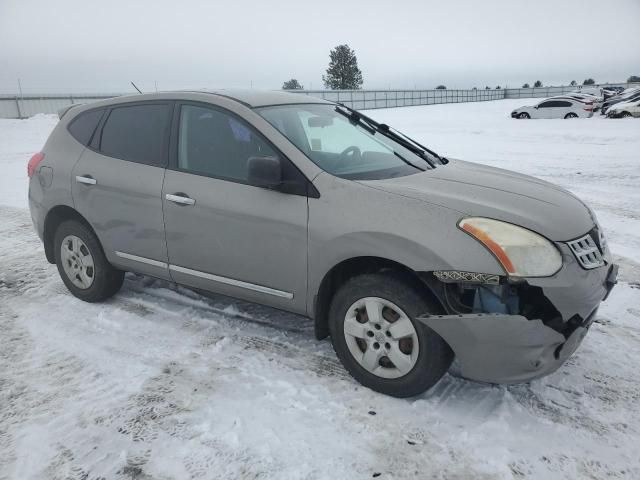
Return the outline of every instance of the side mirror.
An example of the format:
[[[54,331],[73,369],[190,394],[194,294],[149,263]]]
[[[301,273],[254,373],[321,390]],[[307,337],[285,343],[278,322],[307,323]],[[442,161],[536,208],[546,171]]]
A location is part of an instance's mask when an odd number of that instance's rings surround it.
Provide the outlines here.
[[[250,157],[248,160],[248,180],[250,184],[265,188],[275,188],[282,184],[282,170],[281,161],[278,157],[265,156],[263,157]]]

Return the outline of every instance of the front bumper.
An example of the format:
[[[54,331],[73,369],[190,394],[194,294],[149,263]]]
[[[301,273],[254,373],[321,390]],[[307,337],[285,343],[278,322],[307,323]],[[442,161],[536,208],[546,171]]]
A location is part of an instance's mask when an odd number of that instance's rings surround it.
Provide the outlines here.
[[[618,267],[612,263],[592,270],[583,270],[568,249],[562,252],[566,265],[552,277],[527,279],[531,286],[541,288],[544,295],[560,313],[565,326],[572,325],[563,332],[544,324],[543,319],[529,319],[521,315],[475,313],[458,315],[425,315],[417,318],[436,332],[448,343],[455,353],[462,376],[472,380],[493,383],[520,383],[547,375],[558,369],[577,349],[595,318],[600,303],[606,299],[616,282]]]

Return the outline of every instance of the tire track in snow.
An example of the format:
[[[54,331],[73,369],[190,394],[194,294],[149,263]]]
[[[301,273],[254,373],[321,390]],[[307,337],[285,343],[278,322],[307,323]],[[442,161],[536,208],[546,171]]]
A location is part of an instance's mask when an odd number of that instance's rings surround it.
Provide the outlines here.
[[[325,341],[320,345],[311,338],[311,323],[255,305],[248,314],[243,303],[219,297],[209,298],[165,282],[129,275],[123,292],[101,306],[88,306],[72,298],[58,278],[56,268],[46,264],[38,239],[25,224],[26,212],[12,212],[0,226],[3,250],[16,252],[0,260],[0,267],[10,266],[11,275],[27,271],[25,276],[8,276],[5,269],[0,270],[0,314],[3,336],[15,339],[13,348],[4,349],[9,360],[0,364],[1,391],[26,400],[22,407],[15,402],[0,402],[0,442],[6,455],[0,458],[0,465],[16,465],[15,446],[32,437],[21,429],[32,420],[45,420],[48,433],[58,437],[44,470],[46,478],[156,478],[159,458],[182,445],[189,445],[193,452],[178,458],[187,478],[206,478],[213,468],[233,475],[239,464],[247,464],[247,476],[271,475],[288,465],[266,461],[254,445],[231,445],[221,437],[206,438],[194,417],[212,399],[224,398],[238,381],[264,382],[280,375],[302,379],[310,374],[336,384],[331,401],[340,403],[340,410],[350,428],[368,421],[366,444],[383,460],[369,465],[396,478],[410,478],[417,471],[426,471],[432,461],[451,476],[482,478],[482,473],[470,467],[479,461],[456,442],[442,441],[432,423],[440,416],[452,423],[457,417],[480,428],[505,403],[520,406],[528,416],[597,438],[637,438],[634,427],[592,416],[590,410],[594,403],[612,411],[637,404],[636,379],[611,375],[593,368],[593,362],[582,365],[582,356],[574,357],[563,370],[571,370],[572,383],[565,386],[561,375],[532,385],[509,387],[484,386],[447,376],[430,392],[415,402],[425,407],[410,414],[411,419],[390,412],[385,423],[376,423],[397,406],[412,403],[383,399],[359,387],[342,368]],[[17,314],[8,307],[25,301],[23,297],[40,304],[43,312],[47,302],[67,303],[88,321],[95,312],[107,312],[111,318],[121,313],[132,323],[167,325],[185,336],[174,343],[192,344],[194,358],[180,352],[170,356],[152,375],[144,376],[139,385],[123,388],[118,377],[98,371],[84,353],[75,355],[42,337],[35,342],[22,322],[34,312]],[[550,469],[562,472],[577,468],[589,475],[611,474],[611,478],[625,478],[604,462],[583,461],[569,455],[545,455]],[[545,471],[528,457],[512,461],[508,467],[514,476],[534,476]],[[87,340],[96,335],[89,322],[76,327]],[[626,326],[603,325],[603,331],[617,338]],[[380,413],[371,420],[361,399],[366,397]],[[429,413],[430,422],[421,421],[419,412]],[[132,356],[132,361],[146,362],[148,358]],[[126,451],[125,457],[104,452]],[[13,248],[24,244],[35,247],[21,250]],[[11,237],[13,223],[19,226]],[[582,384],[574,379],[583,374]],[[103,330],[111,325],[98,323]]]

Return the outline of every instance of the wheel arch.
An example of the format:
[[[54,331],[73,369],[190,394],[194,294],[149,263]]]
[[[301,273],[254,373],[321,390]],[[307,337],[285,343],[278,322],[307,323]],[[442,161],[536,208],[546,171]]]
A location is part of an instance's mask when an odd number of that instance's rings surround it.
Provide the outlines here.
[[[75,220],[83,224],[89,228],[94,235],[98,238],[92,226],[77,210],[67,205],[59,205],[50,209],[47,214],[44,222],[43,241],[46,257],[49,263],[54,264],[55,260],[54,241],[55,233],[59,225],[65,221],[70,220]]]
[[[421,293],[430,297],[436,302],[441,305],[439,298],[426,282],[422,280],[420,273],[396,261],[381,257],[373,256],[359,256],[343,260],[332,267],[323,277],[313,301],[313,314],[315,335],[318,340],[326,338],[329,334],[328,321],[329,308],[331,300],[336,291],[349,279],[357,275],[369,273],[388,272],[398,276],[413,286]]]

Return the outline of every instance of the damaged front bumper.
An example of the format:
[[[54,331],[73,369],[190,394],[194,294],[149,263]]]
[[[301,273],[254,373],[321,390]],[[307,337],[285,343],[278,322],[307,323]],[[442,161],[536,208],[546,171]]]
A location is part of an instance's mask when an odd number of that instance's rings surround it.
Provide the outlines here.
[[[564,267],[552,277],[530,278],[520,282],[519,291],[527,292],[534,291],[548,304],[546,309],[537,310],[520,306],[518,313],[452,313],[445,315],[424,315],[417,318],[436,332],[448,343],[454,352],[462,376],[473,380],[492,383],[519,383],[550,374],[559,368],[577,349],[595,318],[599,305],[609,294],[616,282],[618,266],[610,263],[598,268],[586,270],[581,267],[567,248],[562,248]]]

